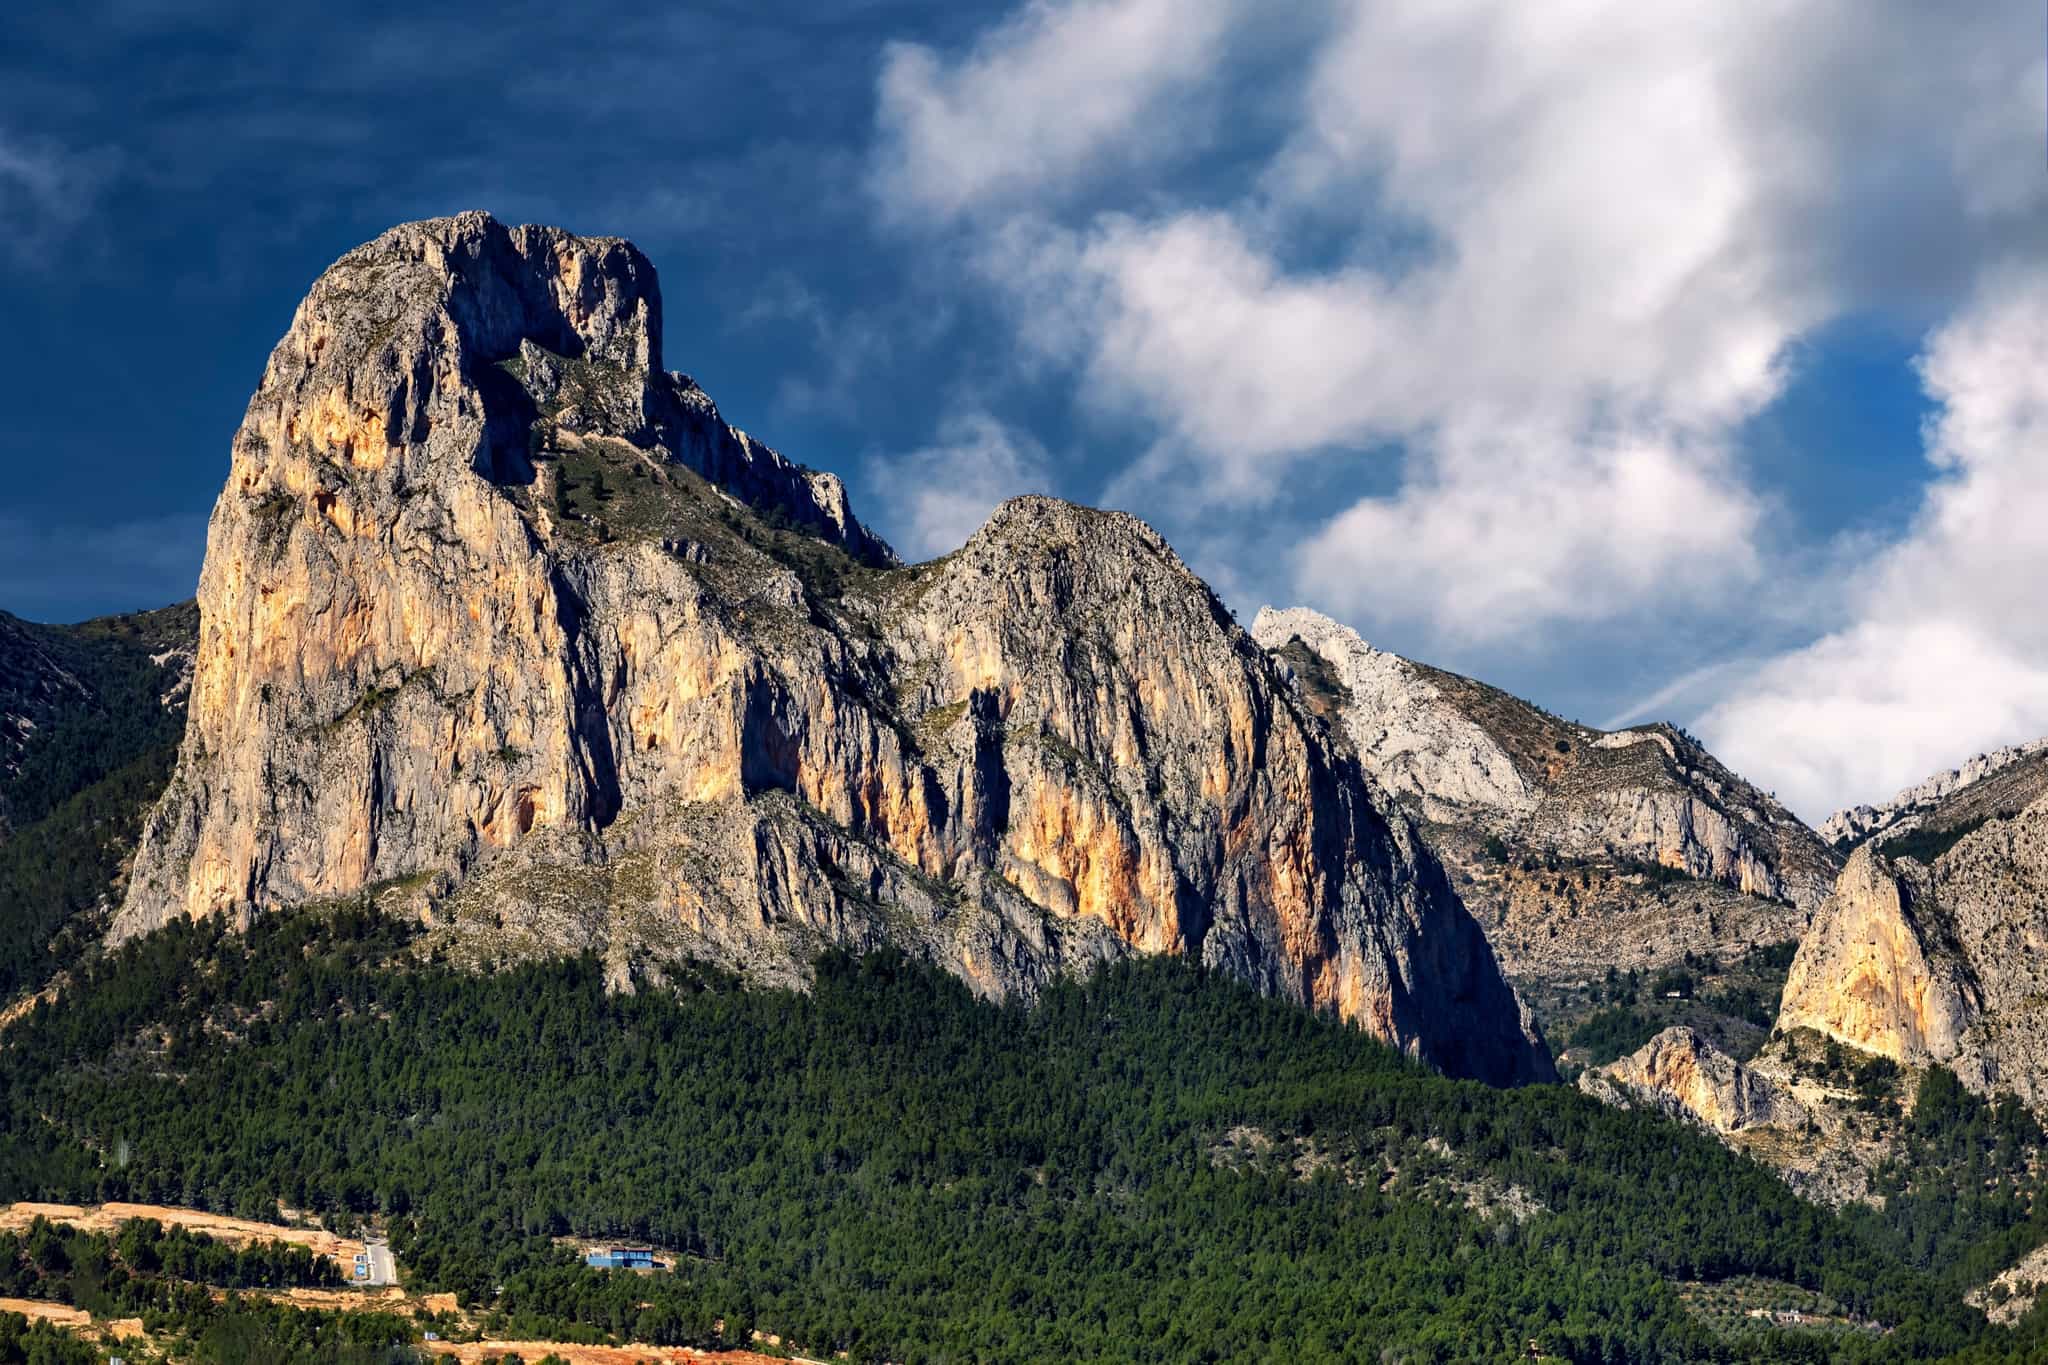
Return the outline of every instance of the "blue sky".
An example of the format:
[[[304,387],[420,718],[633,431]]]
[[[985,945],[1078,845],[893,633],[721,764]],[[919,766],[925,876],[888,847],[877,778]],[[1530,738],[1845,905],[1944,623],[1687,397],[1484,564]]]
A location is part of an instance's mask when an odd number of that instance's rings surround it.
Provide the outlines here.
[[[28,0],[0,17],[0,356],[13,402],[0,438],[0,608],[65,620],[188,595],[239,414],[298,297],[329,260],[396,221],[470,208],[635,239],[662,271],[670,362],[696,375],[732,419],[797,458],[845,475],[865,516],[915,555],[951,548],[1006,494],[1037,490],[1129,509],[1156,523],[1245,617],[1265,601],[1318,605],[1385,647],[1475,674],[1592,723],[1672,717],[1813,820],[2002,742],[2048,733],[2048,631],[2033,600],[2048,562],[2048,78],[2038,4],[2000,0],[1950,15],[1910,0],[1791,0],[1760,6],[1463,0],[1041,0],[1028,4],[704,4],[611,18],[566,5],[316,6],[146,0],[60,6]]]

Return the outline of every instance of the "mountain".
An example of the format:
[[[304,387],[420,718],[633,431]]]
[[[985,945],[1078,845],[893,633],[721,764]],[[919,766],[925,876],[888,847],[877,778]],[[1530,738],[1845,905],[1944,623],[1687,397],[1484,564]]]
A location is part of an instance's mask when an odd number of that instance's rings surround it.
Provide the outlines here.
[[[2048,1135],[2003,1088],[2030,1056],[2036,806],[1929,812],[1939,850],[1905,833],[1861,845],[1834,890],[1835,852],[1672,726],[1593,731],[1471,680],[1385,654],[1312,613],[1264,612],[1249,635],[1149,526],[1043,497],[1011,500],[954,555],[908,567],[856,517],[841,486],[730,427],[694,382],[663,369],[655,272],[630,244],[467,215],[402,226],[346,256],[316,284],[272,358],[234,445],[197,603],[148,626],[6,627],[24,774],[67,733],[117,770],[75,765],[0,859],[0,1199],[171,1203],[388,1236],[405,1284],[376,1311],[315,1316],[256,1264],[229,1295],[148,1232],[0,1234],[0,1293],[123,1313],[201,1359],[399,1359],[441,1334],[709,1349],[768,1342],[819,1359],[2037,1360],[2048,1312],[1994,1329],[1975,1305],[2030,1297],[2029,1254],[2048,1237]],[[1532,1083],[1556,1074],[1467,897],[1520,984],[1571,1011],[1579,1087]],[[568,1241],[657,1244],[671,1266],[648,1277],[591,1270]],[[137,692],[126,702],[72,651],[118,639]],[[1793,977],[1776,1036],[1749,1017]],[[199,660],[185,691],[167,638]]]
[[[2048,798],[2011,813],[1974,817],[1953,841],[1923,862],[1891,840],[1858,848],[1793,962],[1777,1024],[1781,1030],[1808,1028],[1870,1053],[1899,1062],[1948,1066],[1969,1088],[1983,1093],[2010,1091],[2037,1107],[2048,1104],[2048,849]],[[1938,807],[1925,820],[1938,826],[1946,814]]]
[[[1682,730],[1661,723],[1608,733],[1566,721],[1500,689],[1371,647],[1354,631],[1311,610],[1267,608],[1258,613],[1251,632],[1314,708],[1347,740],[1368,772],[1415,816],[1512,977],[1554,1036],[1581,1028],[1621,990],[1631,1007],[1643,1003],[1643,976],[1665,970],[1683,973],[1648,1003],[1661,1008],[1664,995],[1685,996],[1684,1021],[1713,1031],[1722,1042],[1749,1049],[1760,1043],[1788,952],[1832,883],[1838,856],[1782,805],[1730,771]],[[1703,1014],[1690,1003],[1709,986],[1741,1007]],[[1636,1009],[1628,1024],[1640,1042],[1662,1021]],[[1611,973],[1636,973],[1634,984],[1609,980]]]
[[[425,925],[342,906],[259,916],[239,934],[225,920],[179,921],[82,968],[57,1002],[0,1033],[0,1199],[165,1201],[265,1217],[282,1202],[340,1231],[367,1226],[388,1234],[408,1295],[374,1300],[385,1313],[448,1292],[495,1338],[729,1348],[770,1332],[808,1359],[856,1361],[1512,1360],[1641,1361],[1929,1360],[1977,1342],[1985,1360],[2023,1358],[2048,1332],[1994,1333],[1964,1304],[1949,1236],[1908,1237],[1807,1204],[1756,1166],[1658,1114],[1612,1110],[1557,1085],[1496,1089],[1445,1079],[1355,1030],[1168,957],[1137,957],[1046,988],[1033,1009],[1003,1008],[901,954],[823,954],[807,992],[743,989],[712,971],[662,991],[614,992],[592,958],[527,962],[485,975],[418,960]],[[0,1231],[0,1294],[123,1306],[160,1337],[210,1335],[233,1295],[139,1289],[82,1248],[38,1266]],[[558,1239],[659,1246],[674,1269],[653,1275],[592,1271]],[[1849,1338],[1746,1320],[1743,1307],[1826,1304],[1865,1325]],[[291,1353],[247,1347],[196,1354],[216,1361],[411,1359],[400,1352]],[[461,1318],[413,1321],[422,1326],[456,1337]],[[282,1322],[327,1338],[347,1325]],[[1732,1307],[1723,1320],[1701,1313],[1703,1295]]]
[[[1198,577],[1141,521],[1036,497],[1010,501],[955,555],[907,568],[855,518],[837,479],[799,466],[728,426],[696,384],[661,367],[661,300],[652,265],[628,243],[469,215],[401,226],[341,258],[313,287],[270,360],[234,444],[201,575],[199,663],[179,766],[148,824],[113,939],[133,938],[182,915],[250,917],[282,907],[361,897],[434,926],[422,951],[484,966],[523,956],[597,952],[616,988],[664,981],[685,959],[720,963],[760,982],[797,982],[823,946],[898,947],[943,966],[992,998],[1031,998],[1056,978],[1135,953],[1184,955],[1351,1022],[1454,1073],[1507,1082],[1549,1076],[1549,1059],[1439,864]]]
[[[2048,738],[1980,754],[1960,766],[1929,778],[1878,806],[1860,805],[1837,812],[1820,825],[1821,836],[1843,850],[1865,841],[1882,841],[1917,832],[1930,840],[1997,813],[2017,811],[2048,790]]]

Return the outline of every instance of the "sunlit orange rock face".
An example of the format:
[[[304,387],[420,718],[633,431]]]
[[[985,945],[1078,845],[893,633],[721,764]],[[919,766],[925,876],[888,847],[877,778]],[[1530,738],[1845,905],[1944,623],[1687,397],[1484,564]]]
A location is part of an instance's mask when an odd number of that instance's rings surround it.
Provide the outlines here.
[[[1803,941],[1791,968],[1778,1019],[1779,1029],[1810,1028],[1869,1052],[1913,1064],[1940,1063],[1978,1092],[2013,1092],[2037,1107],[2048,1105],[2048,797],[2018,809],[1998,811],[1957,831],[1959,838],[1924,862],[1877,841],[1857,848]]]
[[[532,948],[600,951],[622,985],[683,957],[713,958],[764,980],[795,980],[822,947],[891,945],[946,966],[987,996],[1028,998],[1053,977],[1135,952],[1185,955],[1347,1020],[1454,1071],[1510,1082],[1549,1068],[1485,943],[1437,864],[1200,580],[1142,522],[1038,497],[1010,501],[954,556],[906,569],[854,518],[836,478],[799,467],[727,426],[699,388],[659,364],[660,303],[651,266],[630,245],[470,216],[403,226],[342,259],[313,289],[272,358],[236,442],[201,581],[202,655],[179,770],[149,825],[116,935],[141,933],[175,915],[248,914],[407,884],[431,887],[428,914],[458,938],[485,923]]]

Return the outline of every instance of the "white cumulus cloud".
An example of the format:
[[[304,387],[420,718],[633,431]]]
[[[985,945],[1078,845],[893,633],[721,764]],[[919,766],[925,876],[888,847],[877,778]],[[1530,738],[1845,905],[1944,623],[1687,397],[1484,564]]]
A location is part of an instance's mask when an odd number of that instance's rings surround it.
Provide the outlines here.
[[[1166,9],[1151,0],[1034,0],[959,55],[895,48],[882,71],[874,174],[900,207],[894,229],[931,234],[1009,309],[1027,356],[1071,369],[1080,411],[1138,436],[1136,458],[1107,473],[1105,496],[1206,545],[1250,515],[1297,518],[1292,537],[1245,536],[1248,557],[1292,539],[1284,577],[1315,604],[1430,649],[1627,648],[1643,629],[1726,640],[1747,615],[1769,615],[1775,641],[1800,607],[1814,658],[1840,658],[1862,631],[1901,627],[1815,575],[1847,560],[1873,581],[1937,580],[1955,585],[1920,628],[1966,631],[1974,647],[1941,637],[1978,693],[2016,697],[2032,683],[2022,634],[1951,606],[2001,570],[1987,550],[1960,557],[1935,528],[1959,516],[2014,426],[1967,436],[1989,406],[1967,376],[1990,364],[1988,300],[2045,255],[2048,185],[2039,163],[2047,84],[2036,5],[2014,0],[1938,10],[1906,0],[1694,0],[1646,6],[1623,0],[1319,0],[1293,72],[1244,65],[1266,16],[1223,0]],[[1941,480],[1908,542],[1869,554],[1790,540],[1744,443],[1745,427],[1780,397],[1801,344],[1829,324],[1868,315],[1944,325],[1926,350],[1928,388],[1947,413],[1933,455]],[[1883,762],[1840,732],[1805,755],[1783,744],[1760,682],[1716,712],[1716,734],[1803,803],[1882,777],[1986,725],[1996,706],[1920,693],[1926,742]],[[1281,108],[1279,133],[1219,171],[1197,169],[1213,110]],[[2045,478],[2024,458],[1985,496],[2024,501]],[[1674,658],[1716,686],[1745,674],[1723,658]],[[1270,564],[1233,566],[1271,583]]]
[[[970,54],[951,64],[921,44],[894,44],[886,51],[879,86],[880,151],[876,188],[892,213],[949,217],[979,206],[1052,191],[1076,177],[1136,159],[1136,148],[1157,145],[1156,138],[1136,136],[1166,98],[1213,69],[1233,6],[1229,0],[1074,0],[1063,5],[1034,0],[986,35]]]
[[[1910,532],[1859,570],[1848,622],[1809,645],[1764,663],[1703,717],[1701,731],[1736,766],[1774,774],[1781,793],[1801,813],[1815,819],[1842,805],[1877,799],[1986,748],[2048,734],[2048,614],[2042,610],[2042,585],[2048,582],[2048,266],[1993,275],[1971,305],[1932,336],[1920,364],[1928,392],[1942,407],[1929,433],[1929,457],[1937,472]]]

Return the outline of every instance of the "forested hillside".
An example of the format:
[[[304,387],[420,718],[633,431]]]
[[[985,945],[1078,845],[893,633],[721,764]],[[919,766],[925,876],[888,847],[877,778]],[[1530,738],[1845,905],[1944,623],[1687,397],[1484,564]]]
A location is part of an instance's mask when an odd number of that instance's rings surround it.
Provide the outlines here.
[[[1536,1342],[1571,1360],[1845,1359],[2030,1358],[2042,1315],[2011,1336],[1961,1306],[1940,1231],[1910,1239],[1879,1218],[1846,1221],[1799,1201],[1767,1173],[1665,1118],[1609,1110],[1559,1086],[1503,1091],[1441,1079],[1349,1029],[1173,961],[1136,962],[1054,991],[1034,1010],[983,1005],[954,979],[893,957],[825,959],[815,994],[737,991],[709,974],[675,993],[605,994],[599,964],[581,959],[479,977],[414,962],[412,930],[390,919],[344,910],[261,920],[246,937],[183,923],[127,946],[0,1038],[0,1198],[151,1199],[260,1215],[282,1199],[342,1222],[384,1222],[416,1288],[451,1288],[519,1330],[591,1330],[662,1342],[740,1339],[757,1323],[817,1353],[845,1349],[857,1360],[1193,1359],[1504,1360]],[[1675,1286],[1757,1275],[1818,1291],[1869,1326],[1830,1334],[1754,1331],[1722,1339],[1688,1311]],[[581,1268],[553,1236],[641,1238],[683,1253],[674,1277],[610,1277]]]
[[[181,738],[184,723],[183,688],[197,634],[197,605],[188,602],[158,610],[97,619],[72,626],[39,625],[0,612],[0,828],[28,826],[47,817],[68,798],[119,770],[139,755]]]
[[[73,626],[40,626],[0,613],[0,1008],[25,988],[39,985],[95,937],[96,925],[77,922],[114,890],[115,877],[139,836],[141,820],[169,777],[186,718],[182,692],[197,631],[197,607],[189,603],[150,612],[104,618]]]

